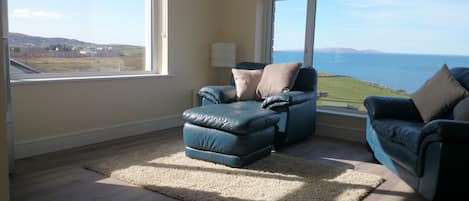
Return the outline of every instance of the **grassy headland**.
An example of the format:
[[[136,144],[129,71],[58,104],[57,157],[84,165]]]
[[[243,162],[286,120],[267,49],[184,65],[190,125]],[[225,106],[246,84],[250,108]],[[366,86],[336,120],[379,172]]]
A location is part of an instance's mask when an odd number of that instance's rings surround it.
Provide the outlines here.
[[[34,57],[30,58],[26,57],[19,57],[15,59],[43,73],[61,73],[84,72],[110,72],[133,71],[142,71],[144,67],[144,63],[143,56],[115,56],[111,57],[74,57],[70,58],[50,57]]]
[[[363,81],[349,76],[345,76],[335,75],[324,73],[319,73],[319,77],[318,90],[321,95],[318,99],[318,106],[349,107],[358,108],[358,110],[364,111],[363,101],[366,97],[371,95],[382,96],[388,96],[407,97],[408,95],[405,91],[399,90],[393,90],[383,86],[376,84]]]

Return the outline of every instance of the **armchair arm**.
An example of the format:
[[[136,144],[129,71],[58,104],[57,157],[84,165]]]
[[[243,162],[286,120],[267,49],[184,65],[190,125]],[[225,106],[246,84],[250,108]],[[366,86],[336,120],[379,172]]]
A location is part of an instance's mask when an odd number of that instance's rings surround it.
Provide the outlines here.
[[[388,118],[415,121],[421,122],[423,121],[418,110],[413,102],[410,98],[387,97],[379,96],[371,96],[366,98],[363,105],[367,108],[368,114],[373,121],[373,119]]]
[[[436,134],[442,140],[461,139],[465,139],[469,140],[469,122],[452,120],[434,120],[424,126],[422,130],[422,137],[426,137],[427,136]]]
[[[314,100],[316,95],[314,91],[292,91],[288,92],[275,94],[266,98],[263,102],[261,106],[263,107],[261,108],[272,109],[287,106],[299,104],[310,100]]]
[[[206,99],[207,99],[215,104],[229,103],[235,101],[236,99],[236,90],[235,86],[208,86],[201,88],[198,94],[202,97]]]
[[[462,143],[467,144],[469,141],[469,134],[468,136],[469,128],[469,122],[450,120],[434,120],[427,124],[423,127],[420,135],[418,141],[419,150],[420,154],[425,153],[421,150],[427,149],[428,145],[434,142],[451,143],[455,143],[460,144]]]

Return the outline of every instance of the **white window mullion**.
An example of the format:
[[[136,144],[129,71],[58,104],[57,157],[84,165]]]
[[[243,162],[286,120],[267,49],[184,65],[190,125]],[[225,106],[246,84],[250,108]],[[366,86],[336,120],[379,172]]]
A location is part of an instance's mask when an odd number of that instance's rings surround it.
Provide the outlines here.
[[[169,74],[168,63],[168,29],[168,0],[162,0],[158,1],[159,3],[157,10],[158,9],[158,30],[156,31],[158,34],[159,39],[154,41],[160,44],[157,44],[158,55],[155,56],[155,58],[158,58],[159,73],[162,74],[167,75]]]
[[[262,62],[268,63],[272,63],[273,61],[272,57],[273,55],[273,42],[274,30],[273,26],[275,14],[274,0],[265,0],[265,18],[266,16],[265,23],[265,34],[266,32],[265,41],[266,49],[264,55],[264,61]]]
[[[315,33],[315,28],[316,8],[316,0],[308,0],[307,20],[306,29],[305,43],[304,60],[304,65],[308,66],[312,66],[313,64],[314,43]]]
[[[154,15],[153,8],[153,0],[145,0],[145,65],[145,71],[152,71],[153,65],[153,51],[154,47],[153,46],[153,32],[154,34],[153,25],[154,18],[153,13]]]

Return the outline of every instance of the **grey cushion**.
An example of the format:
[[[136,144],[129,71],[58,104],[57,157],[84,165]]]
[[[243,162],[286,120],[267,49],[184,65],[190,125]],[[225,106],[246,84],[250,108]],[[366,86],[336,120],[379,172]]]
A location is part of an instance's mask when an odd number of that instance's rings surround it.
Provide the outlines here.
[[[232,68],[232,73],[235,81],[237,96],[238,101],[255,100],[259,99],[256,93],[256,90],[261,78],[263,70],[245,70]]]
[[[419,89],[414,93],[410,95],[415,104],[424,122],[428,122],[432,120],[440,117],[452,108],[456,104],[462,99],[468,96],[469,92],[460,84],[452,74],[447,65],[445,64],[440,70]]]
[[[301,66],[302,64],[298,62],[292,62],[294,63],[277,64],[273,64],[267,65],[264,69],[262,76],[257,88],[257,93],[259,97],[264,98],[274,94],[290,91],[293,88]]]
[[[465,98],[456,105],[453,111],[454,116],[454,120],[467,121],[469,121],[469,98]]]

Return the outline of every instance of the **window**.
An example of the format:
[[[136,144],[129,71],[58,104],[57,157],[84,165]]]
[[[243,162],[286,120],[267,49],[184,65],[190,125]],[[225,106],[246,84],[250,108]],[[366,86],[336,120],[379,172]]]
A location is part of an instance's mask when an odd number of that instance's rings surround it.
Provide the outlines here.
[[[287,41],[286,46],[277,49],[274,44],[273,62],[279,62],[304,59],[307,64],[306,56],[312,55],[313,60],[312,65],[319,71],[318,96],[318,106],[323,109],[338,110],[349,112],[364,112],[363,100],[368,96],[373,95],[406,97],[417,89],[445,63],[452,67],[469,66],[469,49],[467,37],[469,30],[466,25],[469,18],[465,11],[469,8],[469,2],[456,0],[439,0],[430,2],[417,0],[407,1],[377,1],[309,0],[309,6],[314,5],[315,9],[308,10],[308,14],[315,19],[314,23],[305,23],[304,9],[299,9],[299,4],[305,5],[304,0],[274,0],[274,31],[281,30],[289,33],[284,35],[274,34],[274,41]],[[295,43],[303,30],[306,36],[300,39],[305,41],[305,47],[314,43],[314,52],[311,54]],[[286,24],[276,23],[279,19],[288,20]],[[280,49],[293,49],[286,54]],[[315,30],[309,34],[307,30]],[[307,40],[310,36],[315,40]],[[442,11],[435,14],[435,10]],[[292,22],[303,22],[298,24]]]
[[[33,78],[66,77],[82,76],[139,74],[146,73],[161,73],[165,70],[152,67],[162,63],[153,61],[160,58],[154,54],[163,47],[164,39],[159,38],[158,32],[164,32],[159,13],[154,13],[164,2],[149,0],[72,0],[68,1],[60,0],[31,1],[27,0],[9,0],[9,22],[10,70],[12,79]]]
[[[289,1],[274,1],[274,10],[275,10],[273,18],[273,48],[272,63],[280,63],[300,61],[304,61],[304,54],[306,26],[308,0],[293,0]],[[290,20],[295,19],[297,20]]]

